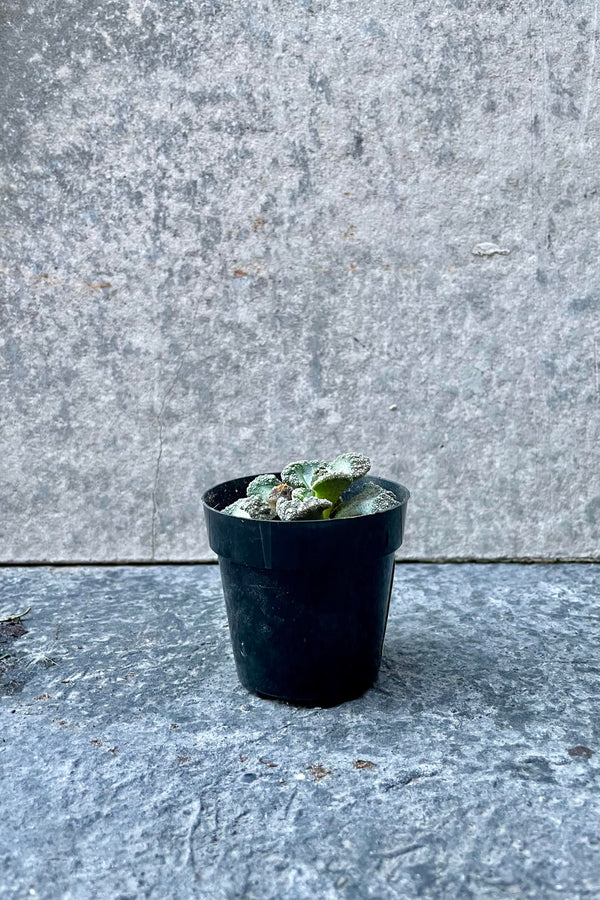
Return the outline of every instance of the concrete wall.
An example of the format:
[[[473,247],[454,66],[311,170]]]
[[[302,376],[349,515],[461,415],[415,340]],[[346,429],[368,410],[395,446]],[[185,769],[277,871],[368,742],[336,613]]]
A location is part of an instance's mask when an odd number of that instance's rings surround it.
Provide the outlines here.
[[[600,505],[597,325],[598,321],[596,0],[515,2],[374,0],[370,4],[289,0],[279,2],[40,0],[4,0],[0,6],[0,126],[3,160],[1,183],[0,561],[200,559],[209,557],[200,506],[202,489],[228,477],[277,468],[291,459],[355,448],[372,455],[375,473],[397,478],[412,490],[404,557],[574,557],[598,555]]]

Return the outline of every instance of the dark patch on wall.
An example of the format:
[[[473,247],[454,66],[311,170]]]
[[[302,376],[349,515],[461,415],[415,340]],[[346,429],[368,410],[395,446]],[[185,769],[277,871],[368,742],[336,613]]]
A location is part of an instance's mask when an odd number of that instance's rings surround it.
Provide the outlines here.
[[[364,148],[364,139],[362,133],[356,133],[353,137],[353,142],[351,150],[351,156],[355,159],[359,159],[363,156]]]
[[[592,311],[597,311],[600,306],[600,296],[595,294],[588,294],[584,296],[572,299],[569,304],[569,308],[572,312],[577,314]]]

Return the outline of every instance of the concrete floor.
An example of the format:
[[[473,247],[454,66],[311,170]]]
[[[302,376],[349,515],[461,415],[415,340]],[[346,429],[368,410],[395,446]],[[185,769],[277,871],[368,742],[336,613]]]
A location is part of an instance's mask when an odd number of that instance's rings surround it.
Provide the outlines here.
[[[32,608],[21,624],[0,624],[0,896],[58,898],[239,898],[309,900],[385,898],[597,900],[600,870],[597,789],[598,635],[595,614],[600,569],[594,565],[398,565],[381,672],[377,685],[359,700],[328,710],[299,708],[250,696],[236,681],[217,566],[0,568],[0,618]]]

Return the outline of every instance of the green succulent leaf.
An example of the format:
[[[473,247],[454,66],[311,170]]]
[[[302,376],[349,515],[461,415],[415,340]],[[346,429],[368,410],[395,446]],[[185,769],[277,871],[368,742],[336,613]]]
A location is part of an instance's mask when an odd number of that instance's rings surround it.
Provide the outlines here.
[[[302,461],[294,462],[288,465],[282,470],[281,475],[282,481],[288,484],[293,488],[305,488],[310,490],[312,485],[312,481],[315,471],[325,464],[320,460],[314,460],[310,461]]]
[[[242,498],[235,501],[224,509],[223,512],[232,516],[248,519],[270,520],[276,518],[276,512],[261,496],[254,495],[248,497]]]
[[[273,512],[276,508],[276,503],[280,496],[285,496],[288,500],[291,496],[291,488],[287,485],[281,482],[277,476],[266,474],[257,476],[247,487],[247,493],[248,497],[253,496],[259,497],[268,504]]]
[[[280,487],[282,483],[277,476],[269,474],[264,474],[256,477],[247,487],[247,496],[258,496],[266,501],[274,488]]]
[[[291,492],[291,499],[296,500],[303,501],[315,496],[312,490],[303,486],[298,488],[294,488]]]
[[[371,466],[370,459],[364,455],[352,452],[348,452],[340,455],[330,462],[323,464],[316,469],[313,476],[312,487],[315,495],[320,498],[324,498],[336,503],[344,491],[357,479],[366,475]]]
[[[393,493],[372,482],[368,482],[359,494],[344,501],[334,513],[334,519],[367,515],[386,510],[401,505]]]
[[[290,499],[280,498],[277,502],[276,510],[279,517],[282,521],[309,520],[320,519],[324,517],[324,513],[330,509],[332,505],[328,500],[317,498],[313,496],[307,496],[304,500],[299,497]]]

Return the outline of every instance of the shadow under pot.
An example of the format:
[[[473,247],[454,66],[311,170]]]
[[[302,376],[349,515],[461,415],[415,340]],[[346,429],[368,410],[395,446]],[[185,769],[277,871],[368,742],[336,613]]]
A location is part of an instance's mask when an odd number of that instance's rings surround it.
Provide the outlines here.
[[[210,546],[218,557],[235,662],[240,683],[252,693],[305,706],[332,706],[358,697],[374,684],[379,670],[392,589],[395,550],[402,544],[409,491],[395,482],[371,476],[367,479],[392,492],[400,505],[381,512],[349,518],[284,522],[238,518],[221,511],[235,500],[243,497],[254,475],[219,484],[205,492],[202,498]],[[361,491],[365,479],[358,479],[343,497],[348,497]]]

